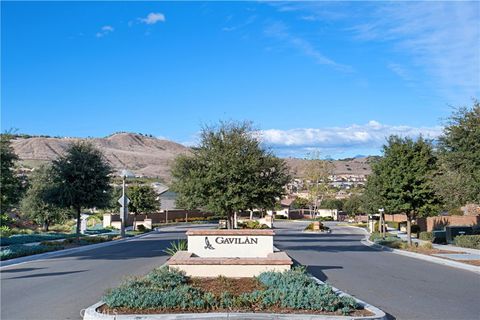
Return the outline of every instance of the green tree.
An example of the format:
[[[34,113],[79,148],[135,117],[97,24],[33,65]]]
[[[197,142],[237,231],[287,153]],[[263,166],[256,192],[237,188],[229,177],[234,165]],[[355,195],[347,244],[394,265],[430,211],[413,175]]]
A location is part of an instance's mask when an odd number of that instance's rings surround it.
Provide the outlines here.
[[[340,200],[342,199],[329,198],[324,200],[323,200],[320,207],[324,209],[336,209],[339,211],[343,210],[344,208],[344,201]]]
[[[48,197],[50,202],[61,207],[74,209],[77,221],[76,231],[78,240],[80,236],[80,217],[82,208],[102,208],[109,205],[110,193],[110,176],[112,169],[105,159],[102,153],[91,144],[86,142],[77,142],[71,144],[66,150],[64,154],[54,161],[52,166],[54,187],[51,191]]]
[[[11,141],[12,137],[11,134],[5,133],[0,135],[0,202],[0,212],[4,213],[10,209],[13,205],[17,204],[20,198],[21,183],[20,179],[15,175],[14,168],[15,163],[18,159],[11,145]]]
[[[345,202],[343,206],[343,210],[349,215],[354,215],[361,212],[362,210],[362,206],[363,202],[362,201],[362,197],[359,195],[351,195]]]
[[[284,161],[277,158],[270,152],[262,148],[259,141],[252,133],[252,126],[247,123],[222,123],[217,127],[207,127],[202,130],[200,145],[192,150],[192,154],[179,156],[175,161],[172,171],[174,180],[172,189],[178,193],[177,206],[187,209],[203,208],[227,217],[228,227],[231,228],[233,224],[233,217],[236,212],[253,208],[273,208],[277,199],[283,195],[285,184],[290,180],[287,167]]]
[[[292,208],[295,209],[305,209],[309,208],[310,203],[308,199],[300,197],[298,197],[293,201],[292,206]]]
[[[401,138],[397,136],[391,136],[383,149],[384,156],[372,165],[373,177],[373,181],[375,181],[379,199],[373,199],[383,204],[386,211],[394,214],[405,213],[407,217],[408,244],[411,245],[411,220],[419,216],[426,216],[430,215],[438,210],[440,202],[435,193],[431,179],[437,167],[431,143],[421,138],[415,141],[409,138]]]
[[[452,114],[446,126],[443,131],[443,135],[439,139],[438,147],[439,161],[439,173],[436,177],[435,182],[436,190],[445,202],[448,209],[457,208],[470,202],[476,203],[480,203],[480,105],[479,101],[474,101],[472,108],[461,108]]]
[[[377,214],[379,209],[385,207],[385,200],[382,196],[383,188],[382,182],[379,176],[374,173],[368,176],[364,192],[361,197],[361,211],[362,211],[368,214]],[[372,167],[376,166],[372,163]],[[378,159],[374,163],[380,160]]]
[[[152,187],[147,185],[133,185],[128,188],[128,197],[130,200],[129,206],[129,211],[134,214],[134,225],[135,227],[136,216],[140,213],[147,213],[158,210],[160,206],[160,200],[156,198],[159,197],[158,196]]]
[[[59,207],[53,204],[48,202],[47,198],[54,182],[53,181],[53,176],[51,166],[42,166],[35,170],[31,176],[29,186],[24,197],[21,202],[21,212],[23,216],[33,220],[43,227],[44,231],[48,231],[50,224],[62,222],[70,216],[71,211],[67,209]]]

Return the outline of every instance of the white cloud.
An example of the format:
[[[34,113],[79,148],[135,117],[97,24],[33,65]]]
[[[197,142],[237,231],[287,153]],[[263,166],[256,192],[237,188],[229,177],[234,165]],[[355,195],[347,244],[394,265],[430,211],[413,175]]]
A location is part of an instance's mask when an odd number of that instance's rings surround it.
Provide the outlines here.
[[[261,141],[277,150],[281,150],[280,154],[304,152],[313,149],[318,149],[323,150],[329,153],[343,154],[348,153],[352,155],[357,154],[363,150],[373,150],[380,151],[381,146],[386,142],[386,138],[391,135],[396,135],[415,138],[421,135],[426,138],[435,139],[441,134],[442,130],[441,126],[429,127],[415,127],[403,125],[388,125],[382,124],[374,120],[370,120],[367,124],[361,125],[354,124],[350,126],[346,127],[306,128],[302,128],[286,130],[274,129],[262,130],[256,133]]]
[[[267,26],[264,30],[264,34],[268,36],[285,42],[298,50],[303,54],[313,59],[317,64],[326,65],[333,67],[341,71],[348,72],[352,71],[352,67],[338,63],[324,55],[318,50],[308,41],[290,32],[285,24],[281,22],[276,22]]]
[[[480,2],[476,1],[388,1],[359,3],[339,1],[306,1],[304,2],[274,2],[270,5],[277,7],[279,11],[298,12],[300,19],[325,22],[341,20],[345,31],[352,33],[353,39],[366,42],[374,41],[389,44],[392,52],[402,57],[402,66],[393,64],[387,67],[411,84],[431,87],[450,103],[468,103],[472,97],[480,96]]]
[[[144,18],[138,18],[139,21],[146,24],[151,25],[155,24],[158,22],[164,22],[166,21],[165,16],[163,13],[157,13],[151,12]]]
[[[370,21],[356,25],[350,29],[355,34],[356,38],[362,41],[382,41],[392,43],[395,51],[411,58],[412,68],[420,68],[429,76],[427,82],[448,99],[468,99],[480,93],[480,30],[478,22],[480,18],[480,2],[432,2],[409,2],[384,4],[371,11]],[[404,68],[397,65],[389,65],[390,69],[406,80],[411,80]]]
[[[113,27],[109,25],[106,25],[102,27],[99,32],[96,33],[96,37],[101,38],[99,37],[103,37],[113,32],[114,30],[114,28]]]

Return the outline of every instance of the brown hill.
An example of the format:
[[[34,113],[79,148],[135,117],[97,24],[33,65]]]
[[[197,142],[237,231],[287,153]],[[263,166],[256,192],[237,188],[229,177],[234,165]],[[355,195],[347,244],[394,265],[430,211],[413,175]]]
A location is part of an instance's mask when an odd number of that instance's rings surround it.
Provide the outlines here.
[[[137,175],[151,177],[157,177],[168,183],[171,180],[170,169],[172,162],[177,155],[184,154],[189,152],[189,148],[175,142],[129,133],[120,133],[104,138],[93,138],[83,139],[90,141],[104,153],[107,159],[116,170],[127,168]],[[12,145],[16,153],[22,161],[25,166],[37,167],[40,163],[53,160],[60,155],[71,142],[81,140],[76,138],[55,138],[34,137],[30,138],[18,138],[12,141]]]
[[[190,149],[180,144],[171,141],[130,133],[118,133],[105,138],[91,138],[83,139],[90,141],[102,151],[115,170],[128,169],[140,176],[157,177],[167,183],[171,182],[170,166],[177,155],[188,153]],[[36,167],[41,163],[51,161],[60,155],[71,142],[81,140],[77,138],[59,138],[31,137],[25,138],[19,137],[12,141],[12,145],[16,153],[22,161],[23,165],[27,167]],[[371,171],[368,157],[344,160],[333,160],[335,174],[358,175],[368,175]],[[303,177],[304,166],[308,160],[289,158],[286,161],[290,168],[294,177]]]
[[[360,158],[353,158],[341,160],[331,160],[334,166],[333,173],[336,175],[368,175],[371,173],[371,169],[370,165],[371,157],[364,157]],[[287,164],[290,168],[293,176],[299,178],[305,177],[305,170],[306,164],[309,160],[304,159],[290,158],[285,159]]]

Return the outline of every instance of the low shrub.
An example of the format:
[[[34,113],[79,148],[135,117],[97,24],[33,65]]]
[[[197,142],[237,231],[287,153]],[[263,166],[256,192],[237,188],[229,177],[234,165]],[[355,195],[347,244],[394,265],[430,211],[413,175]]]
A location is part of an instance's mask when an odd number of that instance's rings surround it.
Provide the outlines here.
[[[275,219],[278,220],[283,220],[288,219],[288,217],[284,215],[275,215]]]
[[[139,224],[141,225],[138,225],[136,229],[141,232],[145,232],[150,229],[147,229],[143,224]]]
[[[406,249],[408,246],[407,242],[403,241],[398,238],[396,240],[388,239],[375,241],[377,242],[375,243],[386,246],[390,248],[397,249]]]
[[[28,235],[36,233],[32,230],[27,228],[21,228],[13,227],[15,228],[11,228],[11,235],[21,234],[24,235]]]
[[[315,220],[322,221],[334,221],[333,217],[329,216],[325,217],[319,217],[315,218]]]
[[[422,244],[421,243],[420,247],[426,249],[430,250],[433,249],[433,246],[431,242],[426,242]]]
[[[217,215],[212,215],[214,216],[210,216],[206,217],[206,220],[210,221],[214,220],[218,220],[225,219],[225,216]]]
[[[454,238],[454,242],[456,246],[467,248],[480,249],[480,235],[459,235]]]
[[[11,245],[1,249],[0,252],[0,260],[5,260],[41,253],[63,249],[61,245],[56,246],[32,245],[34,246],[18,245]]]
[[[433,232],[431,232],[423,231],[419,233],[419,239],[421,240],[428,241],[432,242],[434,238]]]
[[[188,250],[188,244],[186,240],[182,239],[175,242],[171,242],[170,245],[170,247],[164,250],[163,251],[169,255],[172,256],[178,251],[184,251]]]
[[[259,221],[255,220],[247,220],[244,222],[237,225],[242,229],[265,229],[269,228],[268,226],[264,224],[260,224]]]
[[[347,314],[358,307],[356,301],[351,297],[342,297],[337,295],[329,285],[319,285],[306,273],[304,268],[296,268],[283,272],[264,272],[256,278],[263,288],[235,296],[231,293],[226,291],[218,295],[203,291],[188,284],[188,279],[184,273],[163,267],[152,271],[142,279],[135,278],[127,281],[117,288],[108,290],[103,299],[109,308],[160,309],[191,310],[200,310],[205,311],[223,309],[231,310],[233,309],[263,311],[271,309],[286,308],[296,310],[312,310],[336,312]]]
[[[326,231],[330,230],[330,228],[326,226],[321,223],[319,223],[319,230],[322,231]],[[304,230],[305,231],[313,231],[314,229],[314,224],[313,222],[308,225],[307,226]]]
[[[0,228],[0,237],[7,237],[11,236],[12,233],[10,227],[6,225],[1,225]]]
[[[396,241],[400,239],[396,236],[392,234],[387,232],[385,235],[385,239],[383,239],[383,236],[381,232],[372,232],[369,238],[370,241],[380,241],[378,240],[387,241]]]
[[[112,230],[108,228],[100,228],[98,229],[87,229],[85,232],[85,234],[91,235],[95,235],[99,234],[108,233],[112,232]]]
[[[75,237],[75,234],[57,233],[39,233],[41,234],[19,235],[13,235],[9,237],[4,237],[0,238],[0,242],[1,246],[11,245],[18,244],[22,244],[52,240],[66,238],[70,238]]]
[[[82,236],[78,245],[85,245],[101,243],[113,240],[114,236],[92,236],[90,237]],[[69,238],[62,241],[44,241],[40,242],[40,245],[47,246],[63,246],[67,245],[76,244],[76,238]]]
[[[8,214],[2,213],[4,214],[0,214],[0,224],[1,226],[5,226],[12,227],[15,221],[13,218],[11,218]]]

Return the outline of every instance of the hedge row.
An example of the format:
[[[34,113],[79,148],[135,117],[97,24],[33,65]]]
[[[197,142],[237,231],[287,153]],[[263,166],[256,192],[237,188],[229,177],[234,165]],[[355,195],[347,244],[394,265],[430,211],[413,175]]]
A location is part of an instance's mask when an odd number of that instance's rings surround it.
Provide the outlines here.
[[[459,235],[454,238],[454,242],[456,246],[467,248],[480,249],[480,235]]]

